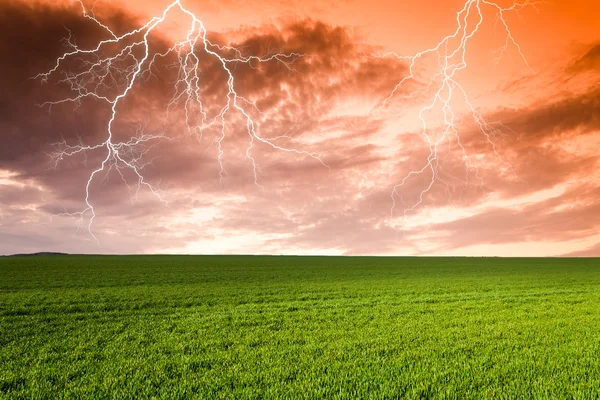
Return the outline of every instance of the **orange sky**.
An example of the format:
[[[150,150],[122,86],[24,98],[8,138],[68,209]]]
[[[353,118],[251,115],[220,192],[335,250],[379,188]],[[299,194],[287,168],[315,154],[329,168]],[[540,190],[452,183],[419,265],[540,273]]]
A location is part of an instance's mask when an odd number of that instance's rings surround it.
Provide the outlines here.
[[[596,149],[600,142],[600,3],[588,0],[552,0],[506,13],[506,21],[529,66],[511,43],[498,61],[507,36],[490,5],[480,0],[422,0],[418,1],[348,0],[335,2],[263,0],[180,0],[185,7],[196,14],[220,44],[237,45],[246,54],[277,50],[306,54],[287,67],[277,61],[252,68],[238,64],[232,69],[239,95],[248,100],[243,107],[256,124],[257,134],[250,149],[245,115],[234,110],[226,114],[225,132],[211,125],[202,136],[183,138],[186,105],[177,102],[167,115],[167,104],[178,92],[173,69],[158,63],[153,75],[137,82],[118,108],[114,130],[115,140],[130,141],[142,132],[169,136],[141,153],[139,147],[121,151],[143,169],[143,177],[162,195],[163,203],[145,186],[137,187],[138,177],[126,166],[117,164],[95,177],[89,190],[94,208],[93,232],[100,244],[86,231],[92,214],[64,216],[85,209],[86,182],[105,157],[99,149],[51,159],[52,151],[66,151],[81,143],[91,147],[106,140],[111,108],[92,98],[48,108],[35,106],[93,88],[110,97],[122,88],[128,74],[116,71],[107,85],[96,85],[90,75],[61,75],[61,71],[82,71],[84,64],[68,59],[46,83],[28,78],[52,68],[66,49],[60,40],[71,30],[74,41],[87,49],[107,34],[81,15],[81,8],[69,3],[12,0],[0,6],[0,56],[12,60],[3,67],[5,112],[0,112],[0,128],[9,136],[9,144],[0,156],[0,253],[51,251],[118,253],[231,253],[537,256],[600,255],[600,204],[596,203],[600,189]],[[424,136],[420,112],[433,100],[440,76],[426,85],[439,67],[434,56],[416,64],[415,76],[390,97],[396,84],[408,75],[408,61],[392,57],[376,58],[389,51],[408,56],[433,47],[456,29],[456,14],[468,1],[481,7],[484,19],[466,52],[467,67],[456,74],[453,97],[445,114],[440,102],[421,114],[427,126]],[[98,20],[121,34],[162,11],[169,0],[100,0],[94,3]],[[203,66],[201,93],[207,114],[215,116],[227,101],[227,77],[214,59]],[[157,46],[184,40],[190,19],[175,11],[152,37]],[[444,138],[435,149],[435,180],[431,183],[428,141]],[[444,131],[444,120],[453,117],[452,131]],[[199,121],[199,109],[190,109],[188,117]],[[510,7],[512,0],[497,0],[499,7]],[[483,132],[476,127],[483,120],[490,124]],[[294,151],[281,151],[268,143],[284,146]],[[408,173],[425,168],[402,183]],[[127,66],[133,57],[113,64]],[[463,89],[474,111],[461,96]],[[219,173],[218,152],[223,156]],[[227,137],[218,150],[220,136]]]
[[[278,21],[282,18],[310,18],[322,20],[331,24],[358,28],[368,42],[384,46],[390,50],[412,53],[433,45],[455,27],[454,15],[465,5],[465,0],[422,0],[418,1],[396,0],[348,0],[325,3],[321,1],[286,1],[264,0],[253,2],[238,0],[185,0],[181,2],[199,15],[210,29],[220,31],[237,28],[242,25],[257,26]],[[600,4],[593,0],[553,0],[539,3],[536,7],[525,8],[517,15],[509,16],[514,31],[529,57],[542,58],[549,50],[558,52],[573,42],[586,42],[596,39],[600,25],[598,17],[600,13]],[[124,5],[137,13],[149,15],[158,15],[170,0],[125,1],[115,0],[102,0],[96,4],[111,3]],[[513,4],[512,0],[495,1],[502,6]],[[485,40],[491,39],[491,35],[486,35]]]

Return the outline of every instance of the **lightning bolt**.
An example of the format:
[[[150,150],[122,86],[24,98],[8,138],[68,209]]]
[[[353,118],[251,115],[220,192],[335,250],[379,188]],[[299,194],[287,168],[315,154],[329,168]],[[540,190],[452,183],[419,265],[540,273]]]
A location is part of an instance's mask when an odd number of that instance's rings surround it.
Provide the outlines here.
[[[94,99],[110,106],[111,115],[106,127],[106,139],[94,145],[84,145],[81,137],[78,144],[69,144],[65,140],[54,144],[55,151],[49,154],[55,168],[63,159],[77,155],[85,155],[91,151],[105,151],[105,156],[100,164],[91,172],[85,187],[85,208],[74,213],[65,212],[58,215],[76,217],[80,225],[89,214],[87,226],[89,234],[99,243],[92,229],[96,215],[91,194],[92,185],[100,174],[115,171],[132,191],[124,172],[132,171],[136,179],[134,190],[136,199],[141,188],[147,188],[158,198],[166,203],[159,190],[144,178],[143,170],[151,161],[143,161],[145,156],[158,141],[174,139],[164,133],[148,134],[141,128],[125,142],[117,140],[114,133],[119,107],[141,80],[151,75],[159,60],[171,55],[176,57],[177,80],[174,84],[174,94],[167,107],[167,114],[183,101],[188,135],[201,135],[204,130],[214,125],[220,126],[220,135],[217,141],[217,159],[220,167],[219,176],[221,181],[225,173],[222,144],[226,137],[227,114],[235,111],[244,119],[249,140],[245,154],[252,166],[255,184],[261,187],[258,181],[257,163],[252,154],[253,145],[258,142],[280,151],[310,157],[327,167],[318,155],[299,149],[281,146],[275,143],[277,138],[264,138],[258,132],[258,122],[251,117],[250,108],[260,112],[254,103],[240,95],[236,90],[236,79],[232,71],[235,64],[244,63],[253,68],[258,64],[276,62],[293,72],[293,63],[305,54],[278,52],[264,56],[244,55],[240,49],[211,42],[207,36],[208,32],[201,20],[178,0],[169,4],[159,16],[155,16],[140,27],[119,36],[96,17],[93,8],[89,12],[81,0],[73,0],[81,6],[83,16],[99,26],[109,37],[98,42],[96,46],[88,49],[80,48],[74,41],[70,32],[65,41],[69,50],[58,58],[53,68],[34,77],[45,83],[53,76],[65,69],[59,82],[68,85],[74,94],[70,97],[40,104],[50,109],[58,104],[71,103],[78,105],[85,99]],[[216,63],[227,76],[225,103],[216,115],[210,116],[204,105],[201,91],[202,55]],[[177,11],[183,13],[188,20],[189,28],[183,40],[174,42],[166,51],[160,52],[152,49],[150,36],[164,24],[170,14]],[[72,66],[75,61],[79,61],[77,73],[64,65]]]
[[[105,139],[98,144],[86,145],[81,138],[77,144],[70,144],[64,140],[54,144],[55,151],[49,154],[55,166],[66,158],[101,150],[106,155],[91,173],[85,186],[85,207],[77,212],[59,214],[76,217],[81,221],[88,216],[87,231],[98,242],[92,228],[96,215],[91,194],[93,184],[101,174],[116,171],[137,199],[138,192],[144,187],[165,203],[160,191],[144,177],[143,169],[153,161],[145,159],[150,150],[161,140],[174,140],[164,132],[148,134],[142,125],[128,140],[117,140],[115,124],[121,105],[141,81],[153,75],[159,61],[173,55],[177,61],[171,66],[177,71],[173,97],[167,106],[167,114],[183,103],[187,135],[202,135],[205,130],[214,126],[220,128],[220,135],[215,139],[220,182],[225,175],[223,143],[226,138],[227,115],[234,112],[245,121],[248,143],[245,154],[252,166],[255,185],[260,187],[257,162],[251,153],[257,141],[275,150],[312,158],[326,167],[319,155],[300,149],[278,145],[279,139],[291,139],[288,132],[271,137],[264,137],[259,134],[259,123],[250,115],[255,112],[262,115],[256,104],[238,93],[233,68],[242,63],[254,68],[263,63],[277,63],[294,73],[293,63],[306,54],[276,52],[263,56],[245,55],[240,49],[211,42],[203,22],[179,0],[174,0],[157,16],[153,17],[140,27],[119,35],[96,17],[93,9],[88,11],[81,0],[72,0],[80,5],[83,15],[104,31],[109,36],[90,48],[80,48],[70,34],[65,40],[68,50],[57,59],[53,68],[35,77],[43,82],[58,74],[63,76],[58,82],[68,85],[73,93],[71,97],[41,104],[50,108],[63,103],[80,104],[88,98],[109,105],[110,117],[106,125]],[[487,9],[496,16],[496,22],[506,33],[505,45],[498,50],[498,59],[511,48],[515,48],[527,67],[531,69],[518,43],[513,36],[506,19],[508,13],[517,13],[525,7],[535,7],[544,1],[517,1],[507,8],[489,0],[466,0],[464,6],[456,15],[456,30],[444,38],[435,46],[410,56],[403,56],[394,52],[383,54],[380,58],[393,57],[409,64],[408,75],[403,77],[374,111],[385,109],[409,81],[418,82],[417,66],[428,54],[437,57],[437,71],[425,78],[425,89],[414,91],[402,97],[406,99],[434,90],[433,99],[420,110],[418,117],[422,124],[421,134],[429,149],[429,154],[422,168],[410,172],[392,189],[392,216],[398,199],[406,206],[405,215],[423,203],[424,197],[438,180],[445,184],[443,168],[445,158],[441,158],[441,146],[452,139],[456,141],[467,167],[466,180],[468,185],[469,171],[475,171],[475,176],[482,186],[479,170],[463,145],[456,124],[456,116],[451,103],[454,98],[461,98],[470,111],[470,115],[498,158],[507,165],[497,150],[495,138],[504,135],[508,129],[499,122],[488,122],[471,102],[466,91],[456,78],[457,73],[467,68],[466,55],[469,44],[484,22]],[[202,72],[205,58],[217,64],[227,78],[223,106],[212,116],[205,106],[202,90]],[[151,43],[151,35],[159,29],[173,12],[183,13],[189,24],[184,38],[174,42],[164,51],[155,50]],[[403,200],[401,190],[410,178],[426,173],[431,173],[431,179],[412,205]],[[440,136],[435,139],[425,114],[441,106],[443,122]],[[136,182],[133,188],[126,177],[125,171],[133,172]]]
[[[451,105],[452,100],[457,97],[462,99],[469,111],[470,115],[489,144],[497,158],[514,173],[511,165],[503,159],[497,149],[495,138],[499,136],[505,136],[507,131],[513,132],[499,121],[490,122],[486,120],[469,99],[467,92],[456,78],[457,73],[467,68],[466,58],[468,46],[485,21],[484,13],[488,10],[496,16],[496,26],[500,25],[506,34],[504,46],[498,50],[497,62],[503,54],[508,52],[511,47],[515,49],[528,69],[532,70],[518,43],[513,36],[506,19],[508,13],[517,13],[524,8],[531,7],[539,11],[536,7],[545,1],[528,1],[516,2],[508,7],[503,7],[492,1],[486,0],[467,0],[462,9],[456,13],[456,31],[441,40],[433,47],[409,56],[400,55],[394,52],[383,54],[379,58],[393,57],[408,63],[408,74],[399,81],[390,93],[373,112],[377,112],[388,106],[390,102],[408,82],[418,80],[416,69],[418,63],[429,55],[437,57],[437,69],[425,79],[426,83],[423,89],[412,91],[402,97],[406,99],[434,91],[431,101],[420,110],[418,116],[422,126],[420,133],[429,149],[429,154],[422,168],[408,172],[399,183],[394,186],[391,195],[392,202],[391,213],[392,219],[398,200],[405,206],[404,217],[423,203],[425,195],[431,191],[436,181],[440,181],[448,187],[443,177],[444,172],[442,168],[445,158],[441,158],[441,145],[455,139],[467,168],[465,180],[469,184],[469,171],[473,171],[481,189],[483,184],[479,169],[471,159],[461,141],[456,124],[456,117]],[[411,204],[405,201],[402,196],[402,189],[409,179],[421,175],[427,172],[431,173],[431,179],[418,196],[418,200]],[[443,117],[441,133],[436,139],[424,114],[441,106]]]

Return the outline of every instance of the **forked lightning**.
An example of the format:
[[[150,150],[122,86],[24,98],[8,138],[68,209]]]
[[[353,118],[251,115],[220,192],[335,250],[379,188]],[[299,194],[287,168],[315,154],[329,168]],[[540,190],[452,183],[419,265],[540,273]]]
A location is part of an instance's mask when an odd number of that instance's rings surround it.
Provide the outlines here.
[[[307,55],[296,53],[276,53],[263,56],[245,55],[240,49],[210,42],[204,23],[178,0],[173,1],[163,11],[139,28],[120,35],[98,19],[92,9],[88,11],[81,0],[75,0],[81,7],[84,17],[96,23],[109,37],[88,49],[79,47],[70,35],[67,39],[68,51],[58,58],[53,68],[36,76],[45,82],[55,75],[61,75],[59,82],[68,84],[74,95],[62,100],[44,103],[48,107],[63,103],[78,103],[88,98],[109,104],[111,114],[106,126],[106,136],[103,142],[94,145],[70,144],[64,141],[55,144],[55,151],[50,155],[56,164],[64,158],[95,150],[106,152],[102,162],[91,172],[85,187],[85,208],[78,212],[61,214],[78,217],[82,221],[89,215],[87,230],[97,240],[91,228],[96,216],[92,200],[91,188],[98,175],[115,170],[127,185],[124,170],[132,171],[136,178],[135,193],[145,186],[161,200],[161,192],[145,179],[142,170],[151,160],[145,160],[149,150],[161,140],[174,140],[163,133],[148,134],[142,127],[126,141],[117,140],[114,130],[121,103],[128,97],[143,78],[152,75],[159,59],[174,56],[178,79],[174,84],[174,96],[165,111],[183,103],[188,134],[201,134],[207,128],[215,125],[220,127],[220,136],[216,141],[221,180],[224,172],[222,144],[226,137],[226,115],[231,111],[238,112],[245,122],[249,140],[245,154],[253,167],[254,181],[258,186],[257,164],[251,153],[255,140],[278,150],[311,157],[326,166],[319,156],[304,150],[274,144],[277,137],[267,138],[260,135],[248,107],[256,108],[255,104],[238,94],[233,68],[238,63],[250,64],[276,62],[293,72],[293,62]],[[506,33],[506,41],[501,53],[513,46],[528,67],[527,62],[506,21],[506,14],[519,11],[525,7],[535,7],[539,2],[526,1],[503,7],[489,0],[467,0],[456,16],[457,29],[433,47],[408,57],[389,52],[380,57],[394,57],[409,64],[409,74],[402,78],[378,108],[389,107],[392,100],[409,80],[416,80],[417,63],[428,55],[436,55],[439,68],[428,79],[424,93],[431,90],[434,94],[428,104],[420,110],[419,117],[422,123],[421,134],[429,147],[429,155],[421,169],[410,171],[392,190],[392,213],[402,188],[408,179],[428,171],[432,174],[429,185],[422,190],[418,202],[406,205],[405,213],[419,206],[440,176],[439,146],[453,135],[462,151],[468,169],[474,169],[479,180],[478,169],[471,161],[460,139],[451,102],[454,97],[460,96],[468,107],[474,120],[498,157],[493,137],[505,128],[499,123],[487,122],[471,103],[465,90],[455,77],[458,72],[467,68],[467,46],[486,19],[495,15],[496,21]],[[209,115],[202,92],[202,79],[203,57],[212,59],[227,76],[223,107],[213,115]],[[188,23],[185,37],[180,41],[176,41],[165,51],[154,50],[150,36],[162,26],[172,12],[183,12]],[[440,106],[444,116],[441,135],[433,141],[425,113]],[[65,66],[79,60],[79,68],[75,71]],[[405,97],[413,97],[414,92]]]
[[[162,139],[173,140],[163,134],[147,134],[141,129],[127,141],[117,141],[114,136],[114,127],[120,105],[145,76],[151,73],[158,60],[174,54],[177,58],[178,80],[174,83],[175,94],[167,106],[167,111],[180,102],[184,103],[188,134],[198,133],[215,124],[221,125],[221,135],[217,142],[221,180],[224,170],[221,157],[223,156],[222,143],[226,136],[226,115],[231,109],[239,112],[245,120],[249,141],[245,154],[252,164],[255,182],[258,186],[257,165],[251,153],[255,140],[278,150],[308,156],[327,166],[318,156],[306,151],[275,144],[272,139],[262,137],[257,133],[256,124],[246,107],[257,108],[252,102],[239,95],[236,89],[236,79],[232,71],[234,65],[240,63],[259,63],[276,62],[293,72],[292,63],[305,54],[295,53],[276,53],[261,57],[252,55],[246,56],[238,48],[212,43],[207,36],[208,32],[201,20],[178,0],[173,1],[159,16],[154,17],[141,27],[121,35],[117,34],[97,18],[93,12],[88,12],[81,0],[74,0],[81,6],[83,15],[101,27],[110,37],[89,49],[80,48],[70,36],[66,39],[70,50],[58,58],[53,68],[36,76],[44,82],[48,81],[52,75],[60,73],[61,67],[71,60],[79,60],[83,66],[79,72],[63,72],[60,82],[68,84],[74,93],[72,97],[42,104],[50,107],[63,103],[78,103],[87,98],[92,98],[108,104],[111,109],[111,116],[106,126],[106,140],[95,145],[69,144],[65,141],[55,144],[55,150],[51,155],[55,165],[64,158],[104,148],[106,155],[102,162],[90,175],[85,188],[85,208],[78,212],[61,214],[82,218],[89,213],[88,232],[97,240],[92,231],[92,225],[96,216],[90,192],[92,184],[99,173],[116,170],[127,185],[123,170],[128,168],[137,176],[136,193],[144,186],[162,200],[159,191],[145,179],[141,169],[149,163],[142,160],[151,147],[150,143]],[[202,51],[227,73],[225,104],[216,115],[211,116],[205,111],[201,90],[202,59],[198,54]],[[180,11],[188,18],[189,26],[185,38],[162,52],[153,51],[150,44],[150,35],[160,27],[173,11]],[[120,45],[118,53],[107,57],[103,50]],[[195,110],[203,116],[199,122],[190,116]],[[106,94],[116,88],[116,94]]]
[[[505,33],[505,44],[499,51],[498,59],[512,46],[520,56],[527,68],[532,70],[510,29],[506,19],[508,13],[517,13],[524,8],[531,7],[537,10],[537,6],[545,1],[528,1],[516,2],[508,7],[502,7],[493,1],[485,0],[467,0],[462,8],[456,15],[457,28],[453,33],[445,37],[434,47],[422,51],[410,56],[403,56],[393,52],[382,55],[381,57],[393,57],[409,63],[409,74],[400,80],[377,110],[383,109],[409,80],[416,80],[415,69],[417,63],[429,54],[437,57],[438,69],[430,77],[424,89],[408,93],[404,98],[410,98],[419,93],[425,93],[431,90],[434,94],[428,104],[421,109],[418,116],[422,124],[421,134],[429,148],[429,155],[422,168],[408,172],[400,182],[394,186],[391,194],[392,202],[391,214],[393,215],[397,198],[405,205],[404,215],[413,210],[423,203],[425,195],[430,191],[437,180],[441,179],[441,163],[443,163],[439,153],[440,145],[452,137],[456,139],[467,167],[467,183],[469,170],[474,170],[476,178],[481,182],[478,168],[471,160],[461,141],[459,133],[455,125],[455,115],[452,109],[451,102],[457,95],[461,97],[468,108],[474,121],[498,158],[512,170],[512,165],[505,162],[497,150],[494,136],[501,135],[510,130],[500,122],[488,122],[470,101],[465,88],[455,79],[456,73],[467,68],[466,58],[468,45],[486,19],[485,13],[489,10],[489,16],[495,16],[495,24],[501,26]],[[411,204],[404,201],[401,194],[401,189],[410,178],[427,172],[431,173],[431,180],[421,192],[417,201]],[[443,114],[442,132],[437,139],[433,139],[428,122],[424,114],[437,106],[441,107]]]

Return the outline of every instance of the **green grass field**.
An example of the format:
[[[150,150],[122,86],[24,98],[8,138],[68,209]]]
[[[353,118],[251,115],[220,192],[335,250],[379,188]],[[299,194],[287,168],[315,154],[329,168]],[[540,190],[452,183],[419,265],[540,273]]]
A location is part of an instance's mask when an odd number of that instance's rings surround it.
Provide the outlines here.
[[[306,398],[347,399],[370,398],[600,398],[600,259],[407,258],[136,256],[120,257],[76,256],[0,258],[0,398]]]

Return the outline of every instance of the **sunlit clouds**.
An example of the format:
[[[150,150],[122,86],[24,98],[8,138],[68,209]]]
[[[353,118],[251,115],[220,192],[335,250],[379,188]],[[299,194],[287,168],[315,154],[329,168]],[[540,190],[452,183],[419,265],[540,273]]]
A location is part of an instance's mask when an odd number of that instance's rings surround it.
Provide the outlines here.
[[[528,65],[513,45],[501,52],[506,40],[491,14],[465,55],[468,67],[453,76],[480,117],[492,125],[485,135],[461,95],[452,100],[453,129],[437,149],[436,178],[428,191],[432,176],[427,169],[407,180],[393,201],[391,193],[410,171],[422,169],[432,151],[423,136],[419,112],[430,102],[437,86],[429,80],[439,61],[435,56],[424,59],[411,78],[384,104],[399,81],[410,74],[410,59],[381,56],[389,52],[408,55],[433,46],[456,28],[456,15],[465,1],[429,1],[405,4],[351,1],[343,8],[314,3],[308,16],[297,7],[270,2],[238,2],[182,1],[202,18],[211,43],[243,49],[243,56],[267,57],[276,53],[297,55],[285,62],[240,63],[230,66],[245,113],[227,112],[227,124],[216,123],[190,135],[185,102],[176,100],[178,73],[168,56],[143,78],[121,105],[114,125],[116,140],[156,135],[143,149],[142,176],[156,191],[134,184],[137,178],[129,168],[101,170],[89,188],[94,207],[93,238],[88,231],[89,216],[72,214],[86,208],[86,181],[106,155],[93,146],[106,140],[106,125],[111,116],[110,106],[94,98],[50,107],[46,103],[73,96],[73,83],[90,86],[84,79],[64,81],[65,73],[82,67],[71,63],[46,82],[32,78],[51,69],[66,48],[65,37],[85,49],[106,38],[106,30],[82,16],[82,6],[69,2],[8,1],[0,4],[0,88],[0,131],[5,141],[0,149],[0,254],[55,250],[78,253],[203,253],[527,256],[600,255],[598,229],[600,225],[600,179],[597,150],[600,140],[600,37],[592,33],[594,21],[600,20],[600,7],[582,0],[565,5],[540,4],[506,17]],[[138,27],[168,3],[155,0],[146,3],[97,1],[92,14],[120,35]],[[206,58],[199,77],[204,109],[190,109],[188,116],[196,126],[203,113],[216,117],[228,99],[227,75],[215,59]],[[156,49],[166,49],[187,25],[179,11],[151,39]],[[447,113],[438,105],[425,113],[432,141],[445,135]],[[55,152],[82,144],[92,150],[57,159]],[[249,150],[248,117],[255,123],[256,136]],[[112,78],[117,87],[129,72],[124,60],[122,74]],[[139,156],[137,147],[124,155],[128,160]]]

